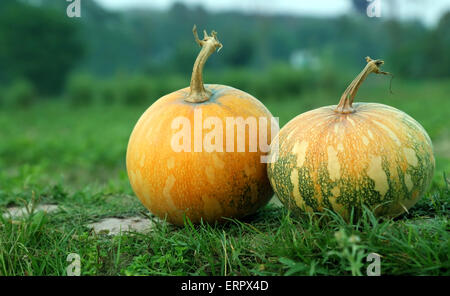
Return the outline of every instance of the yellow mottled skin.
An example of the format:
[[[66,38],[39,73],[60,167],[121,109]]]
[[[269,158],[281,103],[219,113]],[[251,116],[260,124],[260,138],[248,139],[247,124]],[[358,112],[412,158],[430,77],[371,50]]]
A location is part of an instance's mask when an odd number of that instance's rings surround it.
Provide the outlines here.
[[[402,111],[385,105],[373,103],[353,104],[354,112],[346,114],[335,112],[336,106],[323,107],[299,115],[282,128],[278,136],[280,143],[277,162],[268,164],[268,173],[275,192],[289,208],[294,204],[301,208],[321,211],[327,205],[323,202],[324,194],[331,204],[331,208],[344,216],[348,215],[348,204],[338,202],[345,189],[347,193],[361,192],[353,206],[365,201],[366,195],[379,196],[378,202],[367,201],[374,208],[385,200],[391,203],[385,207],[380,207],[375,210],[377,215],[397,216],[415,204],[424,192],[431,180],[435,164],[431,141],[424,129],[413,119]],[[312,209],[300,192],[312,192],[310,198],[317,200],[317,208]],[[308,175],[304,179],[298,174],[301,170]],[[280,176],[289,176],[285,180]]]

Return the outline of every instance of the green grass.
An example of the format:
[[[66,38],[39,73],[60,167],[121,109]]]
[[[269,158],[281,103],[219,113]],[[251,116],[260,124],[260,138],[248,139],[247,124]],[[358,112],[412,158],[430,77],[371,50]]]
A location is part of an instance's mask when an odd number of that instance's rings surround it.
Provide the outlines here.
[[[419,121],[429,133],[434,143],[437,166],[432,186],[424,197],[408,213],[394,220],[378,220],[367,211],[361,220],[349,225],[331,212],[315,216],[293,217],[283,208],[271,203],[256,214],[241,221],[231,220],[224,224],[175,227],[152,218],[131,191],[125,169],[125,155],[128,138],[135,123],[146,107],[141,106],[127,107],[117,105],[77,107],[61,102],[44,102],[26,109],[0,109],[0,212],[9,206],[26,204],[30,207],[39,203],[59,204],[61,211],[45,215],[41,211],[22,219],[0,218],[0,275],[66,275],[66,258],[71,253],[80,254],[82,275],[324,275],[365,275],[368,264],[365,259],[369,253],[381,254],[381,274],[449,275],[449,185],[443,176],[450,171],[450,134],[448,119],[450,85],[449,81],[433,82],[407,82],[393,80],[394,95],[389,94],[387,80],[371,79],[361,90],[358,97],[391,105],[405,111]],[[300,97],[284,98],[261,98],[274,116],[279,116],[281,126],[295,116],[310,109],[338,102],[340,94],[329,91],[305,91]],[[86,225],[107,217],[126,217],[141,216],[156,223],[156,228],[148,234],[127,233],[114,237],[92,232]]]

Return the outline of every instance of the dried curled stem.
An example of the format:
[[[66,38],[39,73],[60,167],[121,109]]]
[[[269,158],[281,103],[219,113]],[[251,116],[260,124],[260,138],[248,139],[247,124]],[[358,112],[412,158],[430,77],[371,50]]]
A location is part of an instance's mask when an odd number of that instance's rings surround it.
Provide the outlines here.
[[[211,93],[204,88],[203,80],[202,78],[203,68],[206,62],[210,55],[216,51],[220,51],[223,46],[219,41],[217,37],[217,33],[213,30],[209,36],[205,29],[204,32],[204,38],[200,40],[198,35],[196,25],[194,25],[193,30],[193,34],[196,42],[202,48],[195,62],[193,69],[190,86],[190,92],[189,96],[184,101],[195,103],[207,101],[210,97]]]
[[[381,60],[374,60],[369,57],[366,57],[367,64],[360,74],[357,76],[347,88],[341,97],[340,101],[336,108],[335,107],[335,112],[346,114],[354,112],[352,105],[357,92],[360,86],[370,73],[380,74],[385,75],[393,75],[388,72],[381,71],[379,67],[385,63]]]

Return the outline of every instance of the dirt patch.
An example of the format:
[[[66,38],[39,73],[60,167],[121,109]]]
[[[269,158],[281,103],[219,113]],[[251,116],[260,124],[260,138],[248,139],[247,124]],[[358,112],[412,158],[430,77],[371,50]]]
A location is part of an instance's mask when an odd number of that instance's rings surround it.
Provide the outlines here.
[[[153,228],[154,222],[148,219],[137,216],[138,217],[120,218],[107,218],[95,223],[89,224],[88,227],[93,228],[96,233],[100,233],[112,235],[116,235],[121,232],[125,232],[129,231],[142,233],[149,232]]]
[[[56,211],[59,209],[58,205],[50,204],[40,204],[42,205],[37,205],[34,209],[23,207],[12,207],[6,208],[6,212],[2,215],[4,219],[5,218],[22,218],[28,216],[31,212],[35,213],[41,211],[45,212],[46,213],[51,213]]]

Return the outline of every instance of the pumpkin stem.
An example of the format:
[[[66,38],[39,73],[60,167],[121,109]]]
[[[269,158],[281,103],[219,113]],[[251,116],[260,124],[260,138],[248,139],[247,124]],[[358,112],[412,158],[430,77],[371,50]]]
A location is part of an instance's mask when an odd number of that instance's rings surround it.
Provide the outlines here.
[[[387,75],[392,75],[392,74],[380,70],[379,67],[385,63],[381,60],[373,60],[369,57],[366,57],[367,64],[361,72],[352,82],[347,88],[341,97],[340,101],[336,108],[335,107],[335,112],[344,114],[353,113],[354,109],[352,106],[354,99],[359,88],[363,82],[367,77],[371,73]]]
[[[200,45],[201,49],[200,53],[198,55],[194,65],[190,85],[190,92],[189,96],[185,98],[185,101],[193,103],[197,103],[206,101],[211,97],[211,92],[207,91],[204,87],[202,76],[203,68],[206,62],[210,55],[216,51],[216,49],[220,50],[223,46],[217,38],[217,33],[213,30],[210,37],[207,33],[205,29],[204,36],[203,40],[200,40],[197,33],[196,25],[193,26],[193,32],[196,43]]]

